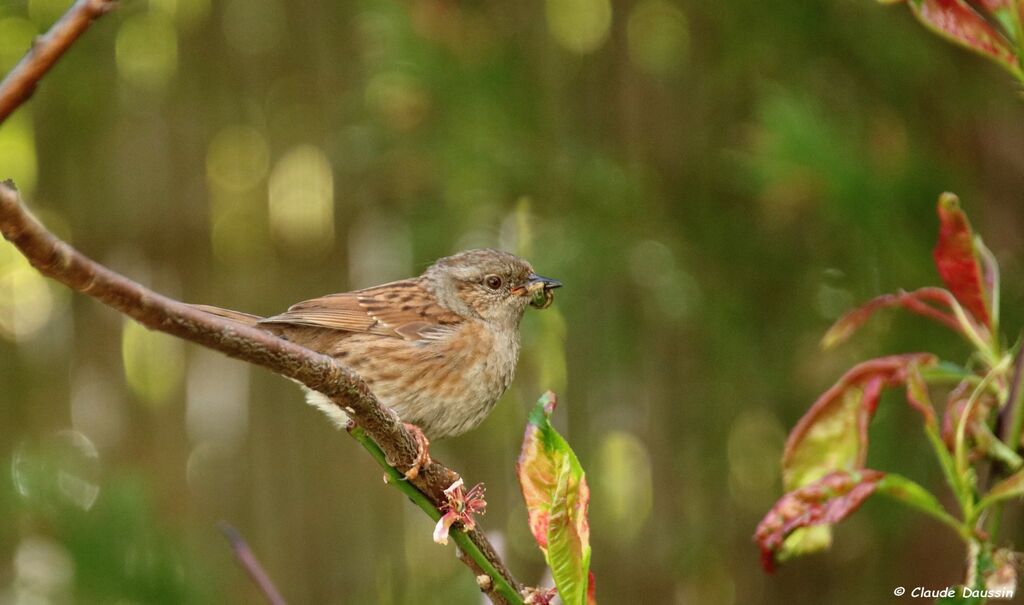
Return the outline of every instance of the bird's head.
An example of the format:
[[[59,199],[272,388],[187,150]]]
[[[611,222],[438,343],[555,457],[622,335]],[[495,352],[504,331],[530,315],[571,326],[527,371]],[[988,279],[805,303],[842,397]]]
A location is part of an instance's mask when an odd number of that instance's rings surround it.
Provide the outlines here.
[[[528,305],[543,309],[553,302],[553,290],[563,285],[558,281],[538,275],[528,262],[510,253],[492,249],[476,249],[461,252],[438,260],[424,274],[425,279],[442,303],[458,313],[478,316],[489,322],[516,327]]]

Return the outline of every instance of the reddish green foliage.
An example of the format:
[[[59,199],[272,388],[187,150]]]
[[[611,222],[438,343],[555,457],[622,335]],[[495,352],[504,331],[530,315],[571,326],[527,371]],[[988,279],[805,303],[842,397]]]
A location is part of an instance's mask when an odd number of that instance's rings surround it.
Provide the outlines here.
[[[785,545],[786,538],[799,529],[821,526],[830,526],[844,519],[858,509],[865,500],[873,494],[879,481],[886,475],[882,472],[864,469],[859,471],[834,471],[809,484],[788,493],[780,499],[758,525],[755,535],[755,541],[761,549],[762,563],[766,571],[773,572],[777,554],[781,551],[788,554]]]
[[[596,602],[593,595],[593,578],[589,571],[591,553],[587,512],[590,493],[582,467],[569,445],[550,424],[550,416],[557,403],[554,393],[548,392],[539,401],[530,416],[517,466],[517,473],[528,511],[530,528],[538,545],[544,553],[563,602],[569,605],[592,605]]]
[[[930,29],[953,42],[972,50],[997,62],[1014,72],[1019,72],[1020,65],[1011,43],[982,16],[977,13],[965,0],[909,0],[908,5],[920,22]]]
[[[939,239],[933,251],[934,260],[942,280],[962,306],[979,322],[992,330],[992,316],[989,310],[991,298],[990,286],[986,285],[982,267],[979,261],[972,230],[965,214],[960,207],[958,198],[949,192],[940,197],[938,204],[938,212],[940,220]]]
[[[910,292],[902,292],[879,296],[840,317],[828,330],[822,340],[822,347],[830,348],[845,341],[877,311],[884,308],[901,307],[939,322],[957,332],[962,332],[962,328],[954,315],[948,311],[954,299],[950,292],[939,288],[926,287]],[[936,303],[944,308],[936,308]]]
[[[936,357],[926,353],[916,353],[879,358],[861,363],[850,370],[815,402],[790,433],[783,455],[784,486],[789,491],[809,484],[836,470],[850,471],[862,468],[866,459],[868,443],[868,425],[875,411],[883,389],[905,383],[917,367],[936,363]]]

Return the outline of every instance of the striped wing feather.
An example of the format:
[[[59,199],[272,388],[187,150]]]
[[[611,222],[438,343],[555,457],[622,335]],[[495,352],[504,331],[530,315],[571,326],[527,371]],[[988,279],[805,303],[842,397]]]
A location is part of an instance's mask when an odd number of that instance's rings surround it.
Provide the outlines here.
[[[297,303],[281,314],[261,320],[261,324],[304,326],[403,338],[407,340],[417,340],[428,337],[439,330],[460,322],[460,317],[433,302],[434,297],[424,289],[417,280],[404,280],[353,292],[329,295]]]

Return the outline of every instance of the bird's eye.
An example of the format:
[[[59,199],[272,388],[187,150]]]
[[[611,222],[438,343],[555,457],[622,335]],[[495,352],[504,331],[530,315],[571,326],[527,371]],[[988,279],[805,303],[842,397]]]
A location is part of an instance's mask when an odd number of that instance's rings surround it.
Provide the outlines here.
[[[501,277],[497,275],[492,274],[485,277],[484,282],[487,287],[493,290],[497,290],[501,287],[503,282]]]

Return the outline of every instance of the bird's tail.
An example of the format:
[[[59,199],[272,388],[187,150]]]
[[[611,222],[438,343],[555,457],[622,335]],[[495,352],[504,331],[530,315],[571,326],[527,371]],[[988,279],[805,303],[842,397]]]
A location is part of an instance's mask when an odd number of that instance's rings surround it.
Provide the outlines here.
[[[221,317],[228,319],[250,326],[256,326],[259,321],[264,318],[257,315],[207,305],[195,304],[190,305],[199,310]]]

